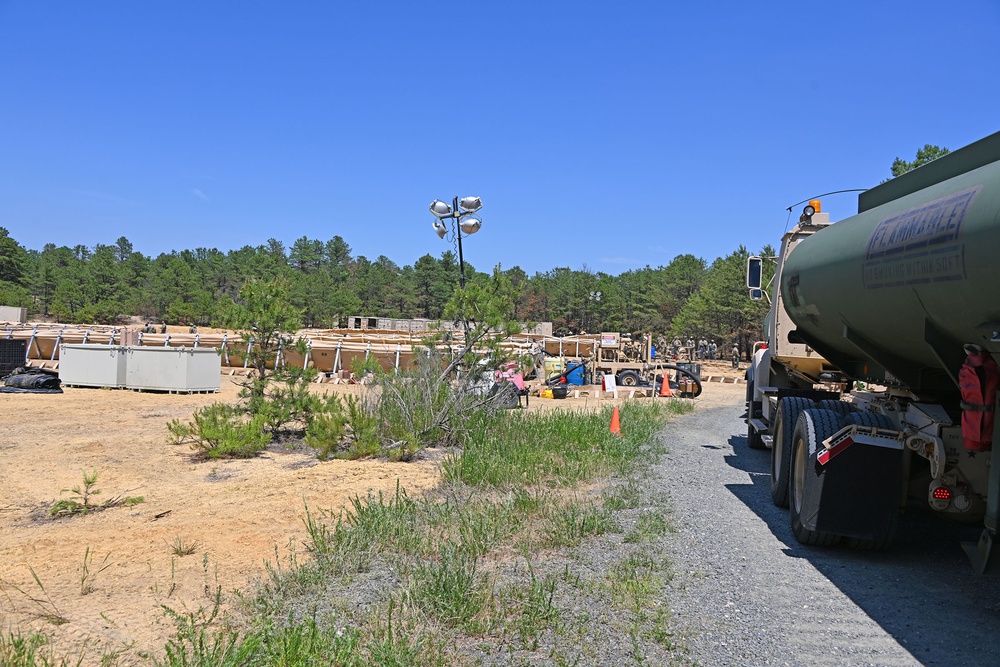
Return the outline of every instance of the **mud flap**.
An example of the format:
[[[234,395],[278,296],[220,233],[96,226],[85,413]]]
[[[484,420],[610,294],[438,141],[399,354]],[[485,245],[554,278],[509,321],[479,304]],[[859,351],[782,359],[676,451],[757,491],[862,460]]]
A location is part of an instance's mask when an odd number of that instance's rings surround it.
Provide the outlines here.
[[[806,467],[800,516],[802,524],[806,529],[865,540],[881,540],[891,529],[891,523],[900,503],[903,466],[903,452],[899,449],[863,445],[858,443],[846,449],[822,465],[817,460],[817,452],[811,453]]]

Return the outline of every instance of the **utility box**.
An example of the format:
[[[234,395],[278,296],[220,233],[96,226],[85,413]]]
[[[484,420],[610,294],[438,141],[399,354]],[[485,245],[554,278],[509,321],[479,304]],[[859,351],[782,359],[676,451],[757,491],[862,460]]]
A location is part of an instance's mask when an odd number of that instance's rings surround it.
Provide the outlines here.
[[[60,346],[59,369],[59,377],[62,384],[67,386],[122,388],[126,383],[127,348],[119,346],[87,344],[65,344]]]
[[[215,349],[207,348],[129,347],[125,386],[130,389],[178,392],[219,392],[221,381],[221,357]]]

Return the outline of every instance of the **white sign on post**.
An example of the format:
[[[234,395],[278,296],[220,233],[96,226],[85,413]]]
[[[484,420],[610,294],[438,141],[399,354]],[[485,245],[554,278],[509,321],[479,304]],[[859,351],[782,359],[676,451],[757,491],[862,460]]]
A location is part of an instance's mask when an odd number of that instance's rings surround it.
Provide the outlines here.
[[[614,375],[606,373],[602,377],[603,391],[612,393],[613,397],[617,399],[617,393],[616,380]]]

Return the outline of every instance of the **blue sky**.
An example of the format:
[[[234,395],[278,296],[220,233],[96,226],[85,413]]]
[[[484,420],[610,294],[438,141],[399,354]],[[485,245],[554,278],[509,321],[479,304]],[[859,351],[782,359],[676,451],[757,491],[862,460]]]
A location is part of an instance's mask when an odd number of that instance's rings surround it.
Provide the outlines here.
[[[278,240],[345,238],[355,255],[386,256],[401,265],[449,249],[431,230],[430,201],[477,194],[484,201],[482,230],[464,243],[465,256],[478,270],[519,265],[531,274],[560,266],[615,274],[691,253],[711,261],[743,244],[752,250],[779,240],[791,204],[826,191],[874,186],[887,177],[894,157],[910,159],[925,142],[955,149],[1000,130],[1000,4],[995,0],[826,2],[403,2],[0,2],[0,224],[25,247],[109,243],[124,235],[145,255],[197,247],[231,249]],[[823,200],[835,221],[855,212],[855,194]]]

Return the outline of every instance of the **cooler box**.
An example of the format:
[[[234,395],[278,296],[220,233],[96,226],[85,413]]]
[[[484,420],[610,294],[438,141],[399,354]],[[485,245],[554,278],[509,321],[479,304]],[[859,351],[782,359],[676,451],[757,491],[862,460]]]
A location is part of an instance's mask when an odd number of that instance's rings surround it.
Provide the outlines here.
[[[125,387],[135,389],[180,392],[219,391],[221,382],[221,357],[214,348],[129,347]]]
[[[65,344],[60,346],[59,363],[59,379],[64,386],[123,388],[126,381],[127,348],[120,346],[93,344]]]

